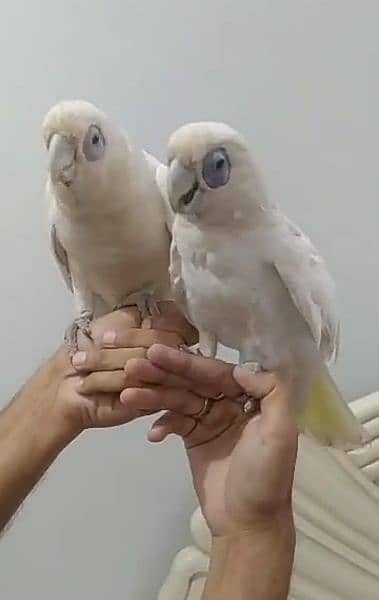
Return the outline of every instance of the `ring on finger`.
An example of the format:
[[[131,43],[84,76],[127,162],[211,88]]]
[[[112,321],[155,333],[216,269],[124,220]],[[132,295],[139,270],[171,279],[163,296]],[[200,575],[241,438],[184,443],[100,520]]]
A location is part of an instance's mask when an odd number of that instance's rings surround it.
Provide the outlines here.
[[[203,404],[202,408],[196,413],[191,415],[196,421],[200,420],[206,416],[210,411],[212,408],[213,404],[213,400],[209,398],[205,398]]]
[[[258,412],[259,412],[259,401],[255,399],[251,396],[247,394],[244,394],[238,398],[237,401],[241,406],[242,412],[246,415],[252,415]]]

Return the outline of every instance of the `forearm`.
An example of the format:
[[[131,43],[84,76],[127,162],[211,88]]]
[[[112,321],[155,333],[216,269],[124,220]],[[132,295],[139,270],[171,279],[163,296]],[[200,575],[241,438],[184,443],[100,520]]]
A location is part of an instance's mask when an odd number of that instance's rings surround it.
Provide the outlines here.
[[[203,600],[231,600],[273,600],[287,600],[293,563],[295,544],[295,531],[291,514],[266,528],[262,528],[255,532],[249,532],[232,536],[217,538],[213,541],[210,570],[204,594]]]
[[[59,367],[49,365],[40,372],[36,374],[12,402],[0,415],[0,532],[2,531],[27,496],[64,447],[75,437],[73,430],[65,423],[55,405],[55,391],[57,386],[56,379],[59,374]]]

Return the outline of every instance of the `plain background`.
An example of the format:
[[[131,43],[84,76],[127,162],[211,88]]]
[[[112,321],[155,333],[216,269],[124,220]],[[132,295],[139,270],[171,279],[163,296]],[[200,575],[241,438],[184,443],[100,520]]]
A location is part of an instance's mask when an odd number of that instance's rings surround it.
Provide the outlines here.
[[[34,369],[57,346],[71,314],[71,301],[49,256],[43,196],[45,160],[40,131],[41,120],[51,104],[63,98],[81,97],[93,101],[122,122],[135,140],[162,158],[169,133],[185,121],[216,118],[229,122],[248,136],[272,196],[309,233],[325,257],[338,284],[342,323],[342,349],[336,374],[348,400],[379,388],[377,357],[379,322],[379,246],[378,235],[379,201],[378,155],[379,143],[379,49],[378,32],[379,8],[377,0],[193,0],[189,2],[166,0],[68,0],[61,2],[50,0],[1,2],[0,43],[1,218],[0,222],[1,298],[1,400],[3,404]],[[139,423],[122,430],[89,433],[67,450],[28,502],[0,545],[0,596],[6,600],[72,600],[149,600],[154,598],[175,552],[188,541],[188,519],[195,504],[180,446],[174,441],[156,449],[143,442],[148,423]]]

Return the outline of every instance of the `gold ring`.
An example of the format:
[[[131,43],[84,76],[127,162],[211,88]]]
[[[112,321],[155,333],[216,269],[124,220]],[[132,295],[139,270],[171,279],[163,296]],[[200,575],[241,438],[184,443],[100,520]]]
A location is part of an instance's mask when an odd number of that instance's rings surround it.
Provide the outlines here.
[[[195,414],[191,415],[193,419],[200,420],[209,413],[212,407],[213,402],[210,398],[206,398],[205,397],[203,406],[199,412]]]

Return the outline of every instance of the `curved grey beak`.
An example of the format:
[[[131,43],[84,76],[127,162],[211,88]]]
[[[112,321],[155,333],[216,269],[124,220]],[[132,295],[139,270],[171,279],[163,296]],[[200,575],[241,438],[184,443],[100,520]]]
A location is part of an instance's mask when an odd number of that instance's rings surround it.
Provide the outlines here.
[[[69,187],[73,180],[75,175],[75,170],[76,144],[74,139],[60,134],[54,134],[50,142],[48,153],[49,153],[49,168],[51,179],[54,184],[61,183]]]
[[[185,167],[176,159],[174,159],[169,168],[168,181],[168,190],[170,203],[174,212],[182,212],[192,201],[199,187],[195,170]]]

